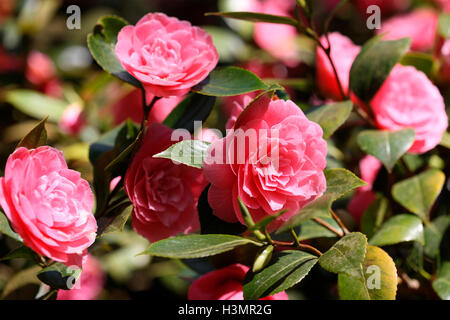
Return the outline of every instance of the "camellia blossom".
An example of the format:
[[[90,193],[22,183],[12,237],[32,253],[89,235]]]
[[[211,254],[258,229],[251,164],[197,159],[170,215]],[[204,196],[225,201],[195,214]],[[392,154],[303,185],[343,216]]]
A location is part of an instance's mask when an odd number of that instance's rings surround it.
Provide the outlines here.
[[[57,300],[95,300],[98,296],[102,290],[105,279],[105,275],[100,263],[92,256],[88,254],[86,261],[83,265],[81,274],[74,286],[71,290],[58,290],[57,295]]]
[[[438,19],[438,13],[431,9],[418,9],[410,13],[396,16],[395,16],[383,22],[381,29],[377,31],[377,34],[384,34],[383,39],[389,40],[393,40],[410,37],[412,39],[411,50],[422,51],[428,51],[433,48],[436,40],[436,35]]]
[[[126,26],[118,33],[118,41],[115,48],[116,55],[124,68],[141,82],[148,93],[161,97],[176,96],[184,95],[195,85],[204,80],[217,64],[219,57],[218,53],[213,43],[211,36],[199,27],[193,27],[188,21],[181,21],[176,18],[170,17],[162,13],[148,13],[134,26]]]
[[[201,170],[181,164],[176,164],[169,159],[153,158],[154,155],[165,150],[177,141],[171,141],[172,129],[156,123],[149,126],[141,147],[135,156],[126,174],[124,182],[125,189],[134,206],[132,217],[132,224],[135,231],[152,242],[182,233],[189,233],[196,232],[199,228],[199,223],[196,206],[199,196],[207,184]]]
[[[77,103],[73,103],[66,108],[60,120],[59,125],[61,129],[64,133],[74,135],[78,135],[85,125],[86,121],[83,111],[82,107]]]
[[[30,150],[22,147],[17,149],[9,156],[5,170],[5,176],[0,179],[0,203],[13,228],[23,239],[25,245],[42,255],[70,266],[75,265],[80,266],[87,253],[87,249],[95,240],[97,228],[96,221],[92,213],[94,198],[88,182],[80,177],[80,173],[68,168],[61,152],[51,147],[45,146]]]
[[[415,131],[415,141],[409,151],[411,153],[424,153],[436,147],[440,142],[444,133],[448,126],[448,118],[446,113],[444,100],[439,90],[427,77],[424,73],[410,66],[397,65],[374,97],[370,103],[377,124],[380,129],[385,129],[394,131],[406,128],[413,128]]]
[[[450,1],[448,0],[435,0],[436,3],[441,7],[444,12],[450,12]]]
[[[42,86],[56,77],[56,69],[54,64],[52,60],[46,55],[38,51],[32,51],[29,55],[27,61],[26,77],[29,82],[37,86]]]
[[[370,155],[367,155],[361,160],[359,164],[361,175],[361,179],[365,181],[368,185],[358,188],[355,194],[349,203],[347,208],[355,220],[359,223],[363,214],[376,198],[375,194],[372,190],[373,185],[380,170],[383,164],[376,158]]]
[[[245,275],[249,271],[249,267],[241,264],[234,264],[224,268],[210,272],[200,277],[193,282],[188,291],[188,300],[244,300],[243,293],[243,284]],[[287,294],[283,291],[274,295],[258,299],[261,300],[288,300]]]
[[[350,39],[336,32],[333,32],[328,35],[331,52],[331,58],[335,66],[344,93],[347,94],[349,89],[349,78],[352,65],[361,48],[353,43]],[[325,52],[319,47],[317,47],[316,54],[317,58],[316,65],[316,80],[317,86],[322,94],[328,98],[339,101],[343,99],[333,68]],[[329,46],[325,36],[322,36],[320,40],[326,49]]]
[[[128,118],[137,123],[141,122],[143,116],[142,99],[142,92],[138,89],[134,89],[128,93],[113,105],[112,109],[114,121],[116,125],[120,124],[128,119]],[[155,123],[162,123],[175,107],[183,100],[184,96],[173,96],[175,97],[162,98],[157,101],[150,112],[147,120],[148,124]],[[154,99],[154,95],[147,95],[146,99],[148,104]]]
[[[272,215],[284,209],[289,210],[270,226],[275,227],[290,217],[306,204],[320,196],[326,190],[326,181],[323,171],[326,165],[327,144],[323,138],[323,132],[319,125],[307,119],[299,107],[291,101],[273,100],[265,94],[244,109],[234,125],[234,132],[229,132],[226,137],[214,142],[209,148],[203,165],[206,178],[212,183],[208,193],[208,200],[216,216],[228,222],[243,222],[237,199],[240,196],[256,222],[268,215]]]

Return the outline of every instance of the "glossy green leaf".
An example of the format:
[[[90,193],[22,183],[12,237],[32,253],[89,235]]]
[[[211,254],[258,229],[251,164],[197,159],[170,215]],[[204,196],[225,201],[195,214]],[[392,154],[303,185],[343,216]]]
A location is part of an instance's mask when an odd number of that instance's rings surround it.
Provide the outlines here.
[[[260,90],[268,90],[270,86],[264,83],[260,78],[250,71],[236,67],[224,67],[213,70],[207,78],[191,90],[202,95],[215,96],[233,96],[247,93]]]
[[[90,145],[89,150],[89,159],[92,164],[95,164],[98,159],[101,155],[114,149],[116,139],[119,133],[123,128],[125,124],[120,126],[119,126],[101,136],[100,139]]]
[[[208,147],[210,143],[204,141],[198,140],[184,140],[174,144],[164,151],[153,156],[155,158],[163,158],[170,159],[177,162],[193,167],[198,168],[202,168],[204,158],[205,158]]]
[[[450,300],[450,261],[445,261],[442,265],[436,278],[433,282],[432,285],[435,291],[439,296],[442,300]]]
[[[280,16],[260,13],[252,12],[211,12],[204,15],[209,15],[220,16],[226,18],[230,18],[248,21],[255,22],[260,22],[280,24],[285,24],[294,26],[298,26],[298,22],[294,19],[286,16]]]
[[[389,255],[380,248],[368,245],[366,255],[360,269],[359,275],[351,276],[345,273],[338,274],[338,288],[341,300],[395,300],[397,289],[397,272],[395,264]]]
[[[247,300],[255,300],[263,297],[272,295],[290,288],[300,282],[309,272],[316,263],[318,259],[313,255],[300,251],[285,251],[277,257],[265,268],[261,271],[257,273],[250,272],[246,277],[243,288],[244,292],[244,298]]]
[[[174,129],[181,128],[186,129],[193,134],[194,131],[194,121],[203,121],[207,119],[213,108],[216,100],[216,97],[202,95],[194,93],[190,93],[182,102],[180,102],[177,106],[166,118],[163,123],[164,124]]]
[[[337,242],[326,252],[319,258],[319,262],[322,267],[328,271],[339,274],[346,274],[352,277],[359,277],[361,272],[361,265],[363,262],[365,257],[367,244],[367,240],[366,236],[359,232],[355,232],[347,235],[342,238]]]
[[[55,123],[59,122],[65,109],[69,104],[68,102],[47,96],[43,94],[32,90],[22,89],[18,89],[5,92],[5,100],[11,104],[16,108],[27,115],[37,119],[43,119],[48,117],[48,120]]]
[[[436,199],[442,190],[445,180],[445,176],[443,172],[435,169],[430,169],[418,175],[395,184],[392,189],[392,194],[395,200],[410,211],[418,215],[422,220],[427,221],[429,220],[429,213]]]
[[[374,202],[370,204],[370,205],[364,212],[360,223],[361,227],[361,231],[370,239],[381,226],[387,213],[388,205],[388,200],[384,197],[377,197]]]
[[[323,135],[324,139],[328,139],[349,117],[353,108],[353,103],[350,101],[343,101],[345,102],[340,102],[321,106],[308,111],[306,115],[308,119],[317,123],[322,127],[323,131]]]
[[[445,39],[449,37],[450,35],[450,13],[441,13],[440,17],[439,15],[438,26],[438,31],[441,36]]]
[[[402,215],[397,215],[391,218],[385,222],[374,236],[370,239],[369,244],[377,246],[383,246],[396,244],[401,242],[416,241],[422,244],[424,243],[424,230],[422,222],[419,218],[413,215],[407,214],[400,214]]]
[[[11,227],[10,226],[8,219],[4,213],[0,211],[0,232],[5,235],[17,241],[22,242],[23,242],[22,237],[21,239],[20,235],[13,231]]]
[[[103,236],[107,234],[115,233],[119,233],[123,232],[126,223],[131,215],[133,207],[132,207],[131,203],[127,201],[114,209],[114,210],[108,212],[108,215],[98,219],[97,224],[98,224],[97,237]]]
[[[152,244],[150,246],[147,250],[141,253],[155,256],[178,259],[198,258],[216,255],[225,252],[232,250],[236,247],[248,244],[252,244],[260,246],[261,244],[250,239],[229,235],[217,234],[210,234],[206,235],[191,235],[181,236],[165,239]]]
[[[3,299],[8,297],[12,293],[20,288],[30,284],[38,285],[41,283],[37,277],[37,273],[41,268],[36,265],[29,268],[22,270],[18,272],[10,278],[3,289],[0,297]]]
[[[75,269],[70,268],[62,263],[57,262],[43,269],[37,273],[37,277],[44,283],[55,289],[70,290],[75,284],[81,274],[81,268]]]
[[[400,62],[402,65],[411,66],[415,67],[418,70],[423,72],[427,75],[430,76],[433,70],[435,61],[433,56],[430,54],[423,53],[419,52],[410,52],[404,55]]]
[[[13,250],[6,255],[0,258],[0,261],[3,261],[12,259],[16,259],[20,258],[35,261],[37,257],[37,254],[29,248],[25,246],[19,246],[19,247]]]
[[[115,52],[115,47],[117,40],[117,36],[120,30],[128,24],[124,19],[114,16],[106,16],[101,18],[100,18],[92,33],[88,34],[87,41],[88,47],[96,62],[107,72],[120,79],[137,87],[141,87],[140,82],[126,71],[125,70],[117,58]]]
[[[327,216],[332,203],[333,202],[359,187],[366,185],[366,183],[360,179],[350,171],[343,169],[326,169],[324,172],[327,182],[327,188],[325,193],[317,199],[313,201],[303,208],[295,215],[288,220],[277,232],[278,233],[284,232],[292,228],[300,225],[310,219],[321,214]]]
[[[350,73],[350,88],[363,102],[369,102],[382,85],[395,65],[399,62],[409,49],[411,40],[408,38],[398,40],[382,41],[380,37],[375,37],[368,41],[363,47],[353,63]]]
[[[449,149],[450,149],[450,133],[448,132],[444,132],[442,139],[440,143],[440,145],[445,147]]]
[[[47,120],[47,118],[45,118],[38,123],[18,144],[16,148],[23,147],[27,148],[28,149],[34,149],[47,143],[47,132],[45,128],[45,124]]]
[[[382,162],[388,171],[391,171],[395,164],[401,157],[404,154],[410,149],[414,141],[415,133],[413,129],[404,129],[399,131],[375,130],[366,130],[361,132],[357,137],[357,141],[361,149],[365,152],[374,156]]]
[[[424,252],[428,257],[434,258],[438,255],[441,242],[445,232],[450,225],[450,215],[442,215],[435,218],[432,222],[425,226],[424,232],[425,244],[424,248]]]

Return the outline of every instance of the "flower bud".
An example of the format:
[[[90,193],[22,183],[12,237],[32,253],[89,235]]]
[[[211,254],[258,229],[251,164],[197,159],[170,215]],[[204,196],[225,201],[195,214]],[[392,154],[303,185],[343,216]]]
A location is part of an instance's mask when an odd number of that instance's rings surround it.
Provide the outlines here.
[[[270,246],[265,247],[258,255],[255,260],[253,266],[252,271],[256,273],[257,272],[261,271],[270,261],[272,257],[274,247],[272,245],[268,245]]]

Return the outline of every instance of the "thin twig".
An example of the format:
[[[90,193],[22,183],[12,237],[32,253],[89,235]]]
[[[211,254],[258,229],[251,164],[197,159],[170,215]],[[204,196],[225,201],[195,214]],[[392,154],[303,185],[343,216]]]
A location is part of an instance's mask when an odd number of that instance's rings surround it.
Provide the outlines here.
[[[343,223],[342,221],[336,213],[331,209],[330,208],[330,212],[333,218],[339,225],[343,231],[345,235],[351,232],[349,232],[349,231]]]
[[[319,218],[315,217],[317,218],[313,218],[313,222],[314,221],[324,227],[330,231],[334,233],[339,237],[343,237],[344,233],[338,230],[323,220]]]

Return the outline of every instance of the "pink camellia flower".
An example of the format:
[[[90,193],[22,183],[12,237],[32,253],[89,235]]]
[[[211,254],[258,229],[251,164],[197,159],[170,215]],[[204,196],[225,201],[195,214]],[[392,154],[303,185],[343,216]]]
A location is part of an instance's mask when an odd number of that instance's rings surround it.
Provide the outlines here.
[[[234,132],[228,132],[228,136],[211,144],[204,162],[204,174],[211,183],[208,195],[208,200],[216,216],[228,222],[243,222],[237,199],[239,196],[248,208],[255,221],[284,209],[289,211],[271,224],[271,228],[278,226],[308,203],[321,195],[326,190],[326,181],[323,171],[326,165],[327,143],[322,139],[323,132],[319,125],[308,120],[299,107],[291,101],[273,100],[268,95],[264,95],[244,109],[234,125]]]
[[[287,65],[291,67],[294,67],[298,65],[300,61],[299,56],[299,48],[296,40],[297,32],[295,27],[281,24],[265,23],[255,23],[254,28],[254,39],[257,45],[268,52],[274,57],[281,60]],[[285,16],[290,16],[290,11],[295,8],[295,1],[287,0],[265,0],[251,11],[274,15]]]
[[[381,14],[385,15],[400,11],[407,9],[410,4],[410,0],[355,0],[356,5],[359,10],[363,15],[367,13],[367,8],[372,5],[376,5],[380,8]]]
[[[83,111],[82,107],[77,103],[73,103],[66,108],[60,120],[59,125],[62,131],[67,134],[74,135],[78,135],[85,125],[86,121]]]
[[[244,300],[243,293],[243,283],[245,275],[249,271],[249,267],[239,264],[234,264],[224,268],[210,272],[200,277],[193,282],[188,291],[188,300]],[[287,294],[283,291],[271,296],[262,298],[259,300],[288,300]]]
[[[46,55],[38,51],[32,51],[28,57],[27,62],[26,77],[29,82],[37,86],[43,86],[48,82],[56,77],[56,69],[52,60]]]
[[[415,131],[415,141],[409,151],[411,153],[424,153],[432,149],[441,142],[442,137],[448,126],[448,118],[445,111],[445,105],[444,100],[439,90],[427,77],[424,73],[410,66],[397,65],[393,70],[385,82],[370,103],[378,127],[382,129],[393,130],[398,130],[406,128],[413,128]]]
[[[153,158],[154,155],[165,150],[177,141],[171,141],[172,129],[156,123],[149,126],[141,146],[126,174],[124,182],[125,189],[134,206],[132,217],[132,224],[135,231],[152,242],[182,233],[189,233],[197,231],[199,227],[196,204],[201,193],[207,184],[201,170],[180,164],[176,164],[169,159]]]
[[[350,39],[336,32],[333,32],[328,35],[331,52],[331,57],[334,63],[344,93],[347,94],[349,89],[349,78],[352,65],[361,48],[353,43]],[[325,52],[319,47],[317,47],[316,56],[317,54],[316,69],[316,83],[321,93],[325,96],[334,100],[343,100],[333,68]],[[325,36],[322,36],[320,39],[325,48],[329,46]]]
[[[57,300],[95,300],[99,295],[103,287],[105,280],[105,275],[103,271],[100,263],[92,256],[88,254],[86,261],[82,267],[82,272],[79,278],[71,290],[58,290],[57,296]]]
[[[128,118],[137,123],[141,122],[143,116],[142,103],[142,95],[140,89],[134,89],[114,104],[113,111],[114,123],[117,125],[123,122]],[[162,123],[175,107],[183,100],[184,96],[171,97],[159,99],[154,105],[148,117],[148,124],[155,123]],[[153,95],[147,95],[147,103],[150,103],[154,97]]]
[[[141,82],[148,93],[161,97],[186,95],[190,88],[204,80],[217,64],[219,57],[210,35],[200,28],[191,26],[189,22],[179,20],[161,13],[148,13],[134,26],[126,26],[120,31],[115,49],[116,55],[124,68]]]
[[[376,158],[370,155],[366,155],[359,163],[361,175],[361,179],[365,181],[368,185],[358,188],[355,194],[349,203],[347,208],[357,222],[360,223],[361,218],[363,214],[376,198],[375,194],[372,190],[373,185],[380,170],[383,164]]]
[[[448,0],[436,0],[435,2],[441,7],[444,12],[450,12],[450,1]]]
[[[431,9],[418,9],[408,14],[395,16],[386,21],[383,22],[381,29],[377,31],[377,34],[384,34],[383,39],[389,39],[393,40],[410,37],[412,39],[411,50],[424,51],[430,51],[434,46],[436,38],[437,25],[438,21],[438,16],[437,12]]]
[[[96,221],[92,213],[94,198],[88,182],[80,177],[80,173],[68,168],[61,152],[51,147],[45,146],[30,150],[22,147],[17,149],[10,155],[6,164],[5,175],[0,181],[0,203],[13,228],[23,239],[25,245],[42,255],[70,266],[75,265],[80,266],[87,253],[87,249],[95,240],[97,228]]]

